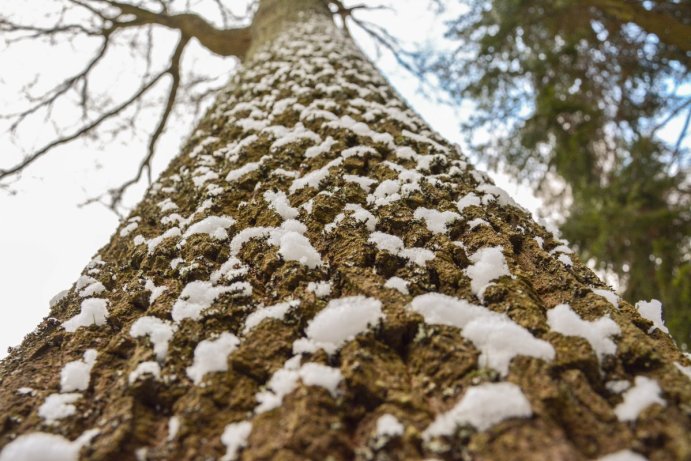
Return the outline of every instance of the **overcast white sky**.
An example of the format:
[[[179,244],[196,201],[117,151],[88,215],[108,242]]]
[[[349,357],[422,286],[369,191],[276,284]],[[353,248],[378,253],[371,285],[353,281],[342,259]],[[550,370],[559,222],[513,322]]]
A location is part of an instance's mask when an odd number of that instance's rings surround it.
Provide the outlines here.
[[[13,187],[14,196],[0,190],[0,357],[6,356],[6,347],[16,345],[49,311],[48,301],[55,294],[70,287],[95,252],[106,243],[118,224],[118,218],[104,207],[95,205],[80,208],[77,204],[132,175],[144,150],[142,138],[128,139],[123,142],[110,143],[104,146],[76,142],[57,150],[32,166]],[[0,54],[0,67],[3,71],[0,87],[0,104],[7,105],[16,100],[17,88],[37,74],[57,74],[75,71],[84,58],[88,44],[64,44],[54,47],[27,47]],[[436,130],[450,140],[461,143],[457,111],[430,101],[419,93],[417,81],[398,68],[390,57],[379,57],[369,42],[357,33],[356,38],[396,88],[430,124]],[[416,0],[395,0],[396,10],[372,13],[372,19],[394,34],[412,43],[438,40],[443,28],[436,17],[426,10],[427,1]],[[160,172],[177,152],[180,139],[192,129],[187,120],[178,117],[160,145],[160,154],[156,162],[156,173]],[[115,94],[133,83],[128,77],[126,56],[118,56],[102,71],[104,80],[117,75],[115,83],[107,83]],[[527,188],[516,185],[503,176],[494,174],[495,180],[528,209],[534,210],[540,205]],[[0,134],[0,167],[12,164],[21,154],[6,134]],[[47,131],[45,121],[37,121],[22,132],[23,139],[38,144]],[[199,62],[217,72],[226,72],[232,65],[198,52]],[[14,5],[18,12],[30,18],[44,0],[31,0]],[[128,203],[136,203],[144,188],[143,184],[128,197]],[[64,107],[59,116],[72,117],[76,112]],[[171,45],[175,36],[162,36]],[[194,49],[187,55],[195,55]]]

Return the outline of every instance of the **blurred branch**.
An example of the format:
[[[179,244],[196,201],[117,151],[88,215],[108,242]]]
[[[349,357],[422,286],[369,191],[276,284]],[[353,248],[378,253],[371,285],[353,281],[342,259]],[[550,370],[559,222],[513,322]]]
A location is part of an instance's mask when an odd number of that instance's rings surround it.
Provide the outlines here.
[[[684,53],[689,53],[691,49],[691,25],[682,21],[662,10],[658,11],[654,6],[648,9],[643,6],[642,2],[627,0],[587,0],[583,3],[589,4],[600,9],[607,14],[623,22],[631,22],[637,25],[647,32],[654,34],[663,42],[677,48]],[[691,9],[687,4],[687,15]],[[680,2],[681,7],[684,2]]]

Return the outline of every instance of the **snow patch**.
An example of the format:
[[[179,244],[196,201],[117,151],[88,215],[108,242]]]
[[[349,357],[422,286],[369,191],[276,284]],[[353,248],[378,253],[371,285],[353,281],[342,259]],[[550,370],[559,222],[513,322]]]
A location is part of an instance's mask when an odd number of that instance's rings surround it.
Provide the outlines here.
[[[278,253],[287,261],[296,261],[303,265],[307,266],[308,268],[313,269],[322,265],[321,256],[319,252],[312,246],[308,238],[297,232],[290,231],[282,234],[278,239],[278,244],[279,248]]]
[[[98,298],[89,298],[82,301],[80,313],[64,322],[62,325],[67,332],[74,332],[81,327],[87,327],[93,325],[100,326],[104,325],[109,314],[107,308],[107,300]]]
[[[167,355],[169,343],[177,329],[175,325],[168,321],[150,316],[144,316],[136,320],[130,328],[130,335],[135,338],[143,336],[148,336],[153,345],[153,349],[158,361],[164,360]]]
[[[383,317],[380,300],[361,296],[352,296],[331,300],[309,323],[306,329],[306,338],[299,339],[293,343],[293,349],[295,353],[308,352],[313,352],[321,348],[330,354],[334,353],[347,341],[351,340],[357,335],[366,331],[371,326],[377,325]]]
[[[225,240],[229,237],[226,229],[233,225],[236,221],[232,217],[226,216],[209,216],[191,225],[182,236],[186,238],[192,235],[199,234],[206,234],[218,240]]]
[[[51,298],[49,301],[49,307],[52,308],[56,306],[57,304],[68,296],[70,292],[70,290],[62,290]]]
[[[423,433],[423,439],[428,440],[434,437],[452,435],[459,426],[470,425],[481,431],[486,430],[492,426],[511,418],[528,418],[532,416],[532,410],[530,404],[519,387],[514,384],[506,382],[487,383],[472,387],[468,389],[461,400],[448,412],[438,415],[435,420]]]
[[[567,336],[579,336],[587,340],[595,352],[600,362],[605,355],[612,355],[616,353],[616,343],[610,338],[620,334],[619,326],[609,317],[602,317],[594,321],[588,321],[584,320],[566,304],[560,304],[551,309],[547,313],[547,318],[549,326],[552,330]]]
[[[227,359],[228,355],[236,349],[240,342],[236,336],[227,332],[223,332],[218,338],[201,341],[196,347],[194,353],[194,360],[192,366],[188,367],[186,371],[188,376],[197,385],[201,384],[206,373],[225,371],[228,369]]]
[[[233,182],[250,173],[254,171],[258,170],[268,156],[263,156],[259,161],[255,162],[249,162],[245,164],[241,167],[230,171],[227,175],[225,179],[229,182]]]
[[[508,193],[499,187],[494,185],[485,183],[478,186],[477,190],[485,194],[485,196],[490,195],[494,197],[499,205],[504,206],[512,206],[517,208],[522,209],[508,194]]]
[[[322,265],[321,256],[312,246],[309,240],[303,235],[307,230],[306,226],[298,221],[292,220],[285,220],[281,226],[277,228],[269,227],[257,227],[244,229],[233,238],[230,245],[232,255],[236,256],[240,251],[243,245],[254,238],[268,238],[268,243],[279,247],[278,253],[287,261],[296,261],[312,269]]]
[[[619,296],[614,293],[613,291],[605,289],[601,289],[591,288],[592,292],[604,298],[612,304],[615,308],[619,308]]]
[[[290,186],[289,191],[291,194],[306,187],[310,187],[316,189],[318,189],[322,181],[326,179],[329,175],[329,168],[340,165],[343,161],[343,157],[339,157],[333,160],[332,160],[322,167],[318,169],[311,171],[303,176],[294,180]]]
[[[168,430],[167,441],[173,441],[177,435],[180,427],[180,418],[177,416],[172,416],[168,422]]]
[[[662,305],[660,301],[652,298],[650,301],[644,301],[642,300],[636,303],[636,307],[640,315],[654,324],[650,332],[656,328],[657,328],[665,333],[669,334],[668,328],[666,327],[662,318]]]
[[[90,374],[98,355],[96,349],[89,349],[84,352],[83,359],[69,362],[62,368],[60,376],[61,393],[67,393],[77,391],[84,391],[88,388],[90,380]]]
[[[469,229],[472,230],[477,227],[483,225],[489,226],[490,224],[485,220],[481,218],[476,218],[469,221],[468,222]]]
[[[329,153],[331,149],[337,142],[330,136],[329,136],[320,144],[316,146],[309,147],[304,153],[304,157],[310,159],[326,153]]]
[[[252,422],[246,421],[237,423],[233,423],[226,426],[220,440],[226,447],[226,454],[221,459],[221,461],[235,461],[240,451],[247,445],[249,436],[252,430]]]
[[[350,216],[358,222],[364,223],[370,232],[375,230],[378,220],[372,213],[358,204],[348,203],[345,207],[344,212],[337,215],[332,223],[326,225],[324,229],[327,233],[332,231],[346,216],[345,212],[351,212]]]
[[[378,250],[385,251],[404,258],[413,263],[424,267],[428,261],[434,259],[435,255],[432,251],[422,248],[413,247],[411,248],[406,248],[402,240],[396,236],[379,231],[371,233],[368,242],[374,244]]]
[[[317,298],[325,298],[331,294],[331,283],[328,281],[324,281],[320,282],[309,282],[307,287],[307,291],[314,293]]]
[[[613,393],[619,394],[630,388],[631,384],[626,380],[613,380],[615,381],[610,381],[605,384],[607,390]]]
[[[595,461],[648,461],[648,459],[641,455],[630,450],[626,449],[627,450],[621,450],[614,453],[609,454],[599,458]]]
[[[247,318],[243,330],[243,334],[246,334],[259,324],[265,319],[270,318],[281,320],[285,317],[286,314],[291,308],[296,307],[300,304],[300,300],[292,300],[287,302],[279,303],[274,305],[261,308],[253,312]]]
[[[59,435],[41,432],[34,432],[21,435],[6,445],[0,453],[0,461],[78,461],[81,449],[91,441],[100,431],[96,429],[86,430],[76,441],[71,441]]]
[[[212,273],[210,277],[210,281],[215,284],[216,284],[222,279],[229,281],[246,275],[250,268],[243,264],[238,258],[231,256],[227,261],[222,264],[220,268]]]
[[[241,287],[235,284],[228,286],[213,286],[211,282],[203,281],[194,281],[187,284],[181,293],[178,299],[173,306],[172,311],[172,317],[174,321],[178,323],[185,319],[190,318],[198,321],[201,317],[201,312],[211,306],[218,296],[225,293],[236,291]]]
[[[345,174],[347,175],[343,175],[343,179],[347,182],[355,183],[361,187],[365,193],[369,193],[372,185],[374,185],[378,181],[368,177],[355,175]]]
[[[473,206],[480,206],[482,202],[479,196],[471,192],[461,198],[456,204],[459,212],[463,212],[466,207]]]
[[[691,380],[691,366],[685,366],[678,362],[673,363],[677,369],[690,380]]]
[[[509,365],[514,356],[521,355],[534,357],[549,361],[554,358],[555,352],[552,346],[547,342],[536,338],[527,330],[514,322],[506,315],[497,313],[480,306],[472,304],[464,300],[438,293],[428,293],[414,298],[411,304],[411,309],[423,316],[427,324],[449,325],[460,329],[463,337],[471,341],[481,352],[479,360],[480,365],[494,369],[505,377],[508,373]]]
[[[343,377],[339,369],[316,363],[306,363],[300,369],[298,373],[303,384],[310,386],[317,386],[326,389],[335,398],[338,394],[338,386],[342,380]]]
[[[508,374],[510,362],[516,355],[528,356],[550,361],[554,358],[555,352],[550,343],[536,338],[527,330],[504,315],[497,314],[489,316],[482,316],[468,323],[462,331],[462,336],[471,341],[481,352],[479,359],[479,366],[492,368],[504,376]]]
[[[414,211],[414,218],[424,220],[429,231],[438,234],[446,234],[448,231],[447,226],[451,224],[455,221],[461,218],[459,214],[451,211],[445,211],[441,212],[437,210],[420,207]]]
[[[387,438],[398,437],[403,435],[405,429],[402,423],[393,415],[387,413],[381,416],[377,419],[375,436],[378,437]]]
[[[82,394],[78,393],[55,393],[48,396],[38,410],[38,415],[45,420],[47,424],[52,424],[59,420],[70,416],[76,414],[76,407],[72,404],[82,397]]]
[[[384,287],[387,288],[395,289],[401,293],[405,295],[409,295],[408,284],[406,280],[399,277],[391,277],[385,282]]]
[[[400,181],[388,179],[381,182],[372,194],[368,195],[367,202],[376,206],[384,206],[399,200],[402,198],[400,193],[401,191],[401,185]]]
[[[502,246],[480,248],[473,254],[468,257],[474,264],[465,269],[465,273],[471,280],[471,291],[483,302],[484,292],[491,282],[503,276],[510,276],[511,274],[502,251]]]
[[[166,199],[162,201],[157,203],[157,205],[159,208],[161,212],[172,211],[170,210],[178,209],[178,207],[170,198],[166,198]]]
[[[642,376],[637,376],[634,382],[634,386],[628,390],[623,395],[623,402],[616,406],[614,411],[619,421],[634,422],[638,417],[641,411],[654,404],[665,406],[666,402],[661,396],[661,390],[657,382],[653,379]]]
[[[128,381],[130,385],[131,385],[145,375],[151,375],[156,380],[160,380],[161,371],[160,366],[158,362],[152,361],[146,361],[138,364],[135,370],[130,373],[128,377]]]
[[[269,203],[270,208],[277,212],[284,220],[297,218],[299,211],[291,206],[289,201],[285,193],[281,191],[277,192],[270,191],[266,191],[263,196],[265,201]]]
[[[154,303],[156,299],[158,299],[168,288],[164,285],[160,286],[156,286],[152,279],[146,279],[144,289],[150,292],[149,301],[150,305]]]
[[[260,414],[271,410],[280,406],[285,396],[292,392],[297,385],[298,379],[308,386],[317,386],[326,389],[335,398],[338,394],[338,386],[343,378],[339,369],[316,363],[309,363],[299,366],[300,357],[299,355],[287,360],[283,367],[274,373],[267,384],[266,389],[256,394],[256,399],[259,403],[254,412]]]

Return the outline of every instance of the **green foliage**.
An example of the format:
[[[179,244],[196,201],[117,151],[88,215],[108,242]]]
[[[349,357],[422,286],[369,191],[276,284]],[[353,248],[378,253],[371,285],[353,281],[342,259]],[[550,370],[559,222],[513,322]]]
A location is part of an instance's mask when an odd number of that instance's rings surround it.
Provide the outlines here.
[[[464,128],[471,146],[490,166],[502,168],[522,180],[532,181],[538,192],[567,216],[561,231],[580,249],[583,259],[594,261],[598,268],[617,274],[626,290],[624,296],[630,300],[657,298],[664,302],[666,319],[678,342],[691,344],[691,211],[691,189],[687,177],[690,164],[688,148],[683,147],[691,113],[690,76],[691,52],[686,44],[691,36],[691,3],[656,0],[466,0],[467,11],[449,24],[447,35],[454,50],[437,58],[431,67],[446,90],[456,98],[475,102],[475,110]],[[672,120],[684,122],[673,142],[664,142],[660,136]],[[555,194],[554,177],[565,186]]]

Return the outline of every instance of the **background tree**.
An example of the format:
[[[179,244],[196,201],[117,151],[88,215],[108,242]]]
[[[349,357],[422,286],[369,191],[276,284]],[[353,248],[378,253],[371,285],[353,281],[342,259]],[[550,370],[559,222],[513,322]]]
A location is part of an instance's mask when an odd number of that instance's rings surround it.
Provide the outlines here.
[[[51,316],[0,364],[0,460],[70,459],[243,459],[247,460],[362,459],[610,459],[686,459],[691,454],[689,362],[668,336],[656,305],[632,305],[614,295],[556,238],[540,226],[407,107],[343,31],[335,26],[328,5],[319,0],[262,0],[247,32],[227,32],[235,38],[249,36],[242,68],[218,97],[183,149],[69,291],[53,301]]]
[[[536,185],[536,190],[567,217],[561,226],[564,236],[576,245],[585,260],[592,260],[597,268],[618,275],[626,299],[661,298],[671,330],[681,344],[689,342],[691,331],[691,278],[691,204],[687,134],[691,116],[690,63],[691,8],[688,2],[664,1],[600,1],[480,0],[463,2],[468,10],[450,23],[447,35],[453,47],[431,66],[446,89],[458,100],[472,100],[476,107],[464,128],[474,149],[493,167],[500,167]]]

